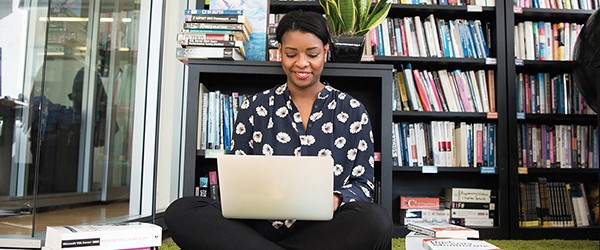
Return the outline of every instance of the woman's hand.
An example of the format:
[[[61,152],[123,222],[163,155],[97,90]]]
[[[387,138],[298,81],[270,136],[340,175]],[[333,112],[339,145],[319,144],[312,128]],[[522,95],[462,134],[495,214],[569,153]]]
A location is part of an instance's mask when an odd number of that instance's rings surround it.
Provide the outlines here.
[[[337,209],[340,205],[342,201],[342,199],[341,195],[336,193],[336,194],[333,195],[333,211],[336,211]]]

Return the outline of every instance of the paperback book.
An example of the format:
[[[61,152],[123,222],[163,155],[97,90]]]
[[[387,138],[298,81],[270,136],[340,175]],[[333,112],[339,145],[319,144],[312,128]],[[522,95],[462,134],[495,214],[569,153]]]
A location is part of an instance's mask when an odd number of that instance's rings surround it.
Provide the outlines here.
[[[455,238],[464,239],[475,238],[479,238],[479,231],[477,230],[466,227],[455,225],[448,223],[414,223],[410,222],[412,223],[408,223],[407,228],[412,231],[420,233],[431,237],[438,238]]]
[[[159,247],[162,242],[162,229],[160,226],[148,223],[136,222],[128,223],[103,224],[93,225],[55,226],[47,226],[45,241],[45,249],[55,250],[67,248],[72,249],[84,249],[88,250],[99,249],[129,249]]]
[[[485,241],[479,240],[457,239],[429,239],[425,238],[427,239],[423,239],[423,245],[425,249],[432,250],[500,250],[502,249],[492,244]]]

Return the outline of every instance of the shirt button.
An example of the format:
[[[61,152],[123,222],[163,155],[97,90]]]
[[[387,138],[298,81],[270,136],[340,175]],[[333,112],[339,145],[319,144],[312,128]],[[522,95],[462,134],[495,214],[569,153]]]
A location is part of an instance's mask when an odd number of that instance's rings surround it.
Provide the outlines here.
[[[314,105],[314,108],[317,109],[318,107],[318,105]]]
[[[312,124],[308,124],[308,127],[311,128],[312,126]]]

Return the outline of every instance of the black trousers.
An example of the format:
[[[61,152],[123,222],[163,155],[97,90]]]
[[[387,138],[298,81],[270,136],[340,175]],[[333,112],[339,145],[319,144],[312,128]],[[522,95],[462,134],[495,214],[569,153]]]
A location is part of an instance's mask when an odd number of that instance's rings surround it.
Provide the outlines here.
[[[359,250],[366,249],[391,249],[391,240],[393,228],[392,220],[387,212],[379,205],[366,202],[354,202],[348,203],[338,209],[330,221],[297,221],[283,233],[274,228],[268,220],[247,220],[227,219],[222,216],[219,202],[208,198],[192,197],[183,197],[173,202],[167,209],[164,215],[164,219],[175,243],[182,249],[259,249],[263,250],[272,249],[325,249],[329,250],[340,249]]]

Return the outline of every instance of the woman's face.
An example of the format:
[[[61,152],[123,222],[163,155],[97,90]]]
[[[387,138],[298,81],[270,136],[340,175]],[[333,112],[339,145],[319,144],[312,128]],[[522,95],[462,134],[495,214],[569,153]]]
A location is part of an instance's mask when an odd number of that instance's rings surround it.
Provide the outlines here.
[[[280,51],[282,55],[282,67],[287,76],[288,85],[293,88],[305,89],[315,85],[316,83],[320,83],[320,77],[324,66],[326,62],[327,53],[329,49],[329,45],[324,45],[320,39],[312,33],[297,31],[286,32],[282,37],[282,41],[279,46]]]

